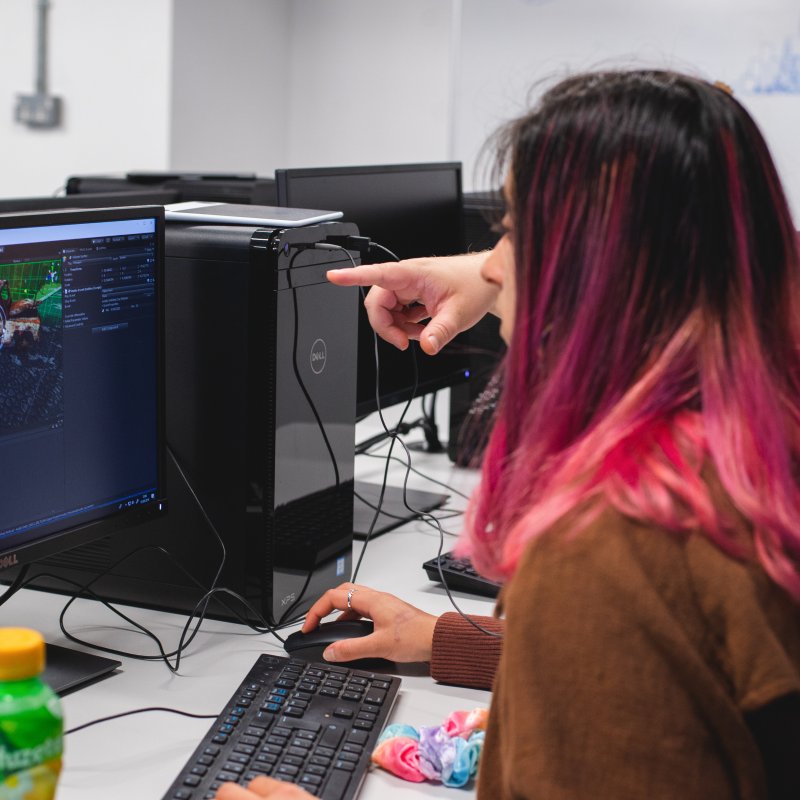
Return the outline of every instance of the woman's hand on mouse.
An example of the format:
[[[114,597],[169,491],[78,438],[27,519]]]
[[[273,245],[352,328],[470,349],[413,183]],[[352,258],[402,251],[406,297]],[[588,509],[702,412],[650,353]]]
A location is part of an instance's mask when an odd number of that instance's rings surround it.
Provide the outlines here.
[[[263,776],[259,776],[250,782],[247,788],[233,783],[225,783],[219,789],[216,796],[216,800],[261,800],[268,797],[272,800],[307,800],[311,795],[296,785]]]
[[[346,583],[327,591],[309,610],[302,628],[303,633],[315,629],[322,619],[336,609],[344,612],[338,619],[357,619],[363,617],[371,619],[374,624],[374,632],[366,636],[342,640],[331,645],[325,651],[323,656],[327,661],[340,662],[366,658],[381,658],[397,662],[431,661],[434,628],[438,618],[422,611],[391,594],[374,590],[364,586]]]

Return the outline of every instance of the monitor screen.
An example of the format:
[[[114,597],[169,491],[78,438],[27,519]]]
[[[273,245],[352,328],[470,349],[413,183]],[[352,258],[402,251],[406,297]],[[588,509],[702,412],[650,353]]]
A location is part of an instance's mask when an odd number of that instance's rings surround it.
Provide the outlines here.
[[[0,461],[4,466],[0,483],[0,568],[23,565],[106,535],[163,510],[163,379],[162,337],[163,207],[62,211],[0,216]]]
[[[457,162],[276,170],[278,205],[311,208],[326,208],[343,211],[345,221],[356,223],[361,234],[389,250],[399,258],[456,254],[464,251],[462,206],[461,164]],[[357,414],[363,416],[378,409],[378,395],[381,407],[407,400],[415,387],[412,351],[403,352],[379,340],[380,386],[377,393],[373,334],[363,307],[359,319]],[[467,380],[469,367],[465,346],[455,341],[434,358],[424,355],[415,344],[417,368],[417,396]],[[379,262],[392,259],[376,247],[364,261]]]

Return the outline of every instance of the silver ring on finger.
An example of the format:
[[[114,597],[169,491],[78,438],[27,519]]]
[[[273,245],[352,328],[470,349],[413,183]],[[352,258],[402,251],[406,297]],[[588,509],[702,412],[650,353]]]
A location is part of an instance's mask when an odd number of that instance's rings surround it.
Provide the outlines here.
[[[347,608],[348,610],[352,609],[352,607],[351,603],[353,594],[358,590],[357,588],[353,588],[347,591]]]

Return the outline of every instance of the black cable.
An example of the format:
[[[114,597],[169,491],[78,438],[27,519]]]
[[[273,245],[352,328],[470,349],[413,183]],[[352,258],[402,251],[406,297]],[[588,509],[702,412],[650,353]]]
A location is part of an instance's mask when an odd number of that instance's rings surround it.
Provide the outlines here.
[[[486,629],[462,611],[455,601],[445,579],[441,565],[441,557],[443,549],[445,531],[436,517],[429,513],[411,507],[407,500],[407,484],[411,469],[411,459],[410,452],[398,434],[390,431],[383,416],[383,411],[380,400],[380,364],[377,334],[373,331],[373,345],[376,369],[376,400],[378,417],[390,443],[385,465],[381,488],[377,502],[377,509],[367,533],[351,579],[354,584],[367,547],[380,514],[388,478],[388,470],[395,442],[399,442],[406,455],[406,473],[403,486],[403,501],[406,508],[419,519],[428,520],[440,533],[440,542],[437,557],[437,566],[440,579],[452,606],[468,623],[485,634],[497,638],[502,638],[502,634]],[[411,395],[404,407],[396,427],[399,428],[416,394],[418,383],[418,367],[414,348],[409,348],[412,355],[414,371],[414,383]],[[378,249],[386,253],[395,261],[400,261],[399,257],[387,248],[372,241],[368,247]],[[340,249],[346,252],[355,268],[355,260],[345,247],[327,242],[324,249]],[[361,294],[365,296],[362,287]]]
[[[123,712],[96,719],[69,729],[63,732],[64,736],[80,731],[97,724],[136,714],[150,712],[164,712],[176,714],[192,718],[201,719],[217,719],[220,714],[204,715],[167,707],[144,707]]]
[[[337,460],[321,418],[302,378],[297,362],[297,351],[299,336],[299,311],[297,295],[297,289],[292,283],[292,269],[295,260],[306,248],[299,248],[291,256],[286,273],[288,285],[292,292],[293,320],[292,368],[297,381],[313,415],[329,455],[334,472],[335,484],[335,490],[333,502],[335,503],[340,489],[340,475]],[[291,604],[281,615],[276,624],[280,625],[287,624],[293,621],[289,616],[304,598],[314,572],[313,564],[307,571],[304,582],[296,598]],[[328,245],[325,249],[341,250],[345,249],[337,245]],[[354,260],[347,250],[344,250],[354,265]]]
[[[335,475],[335,483],[337,490],[340,486],[340,476],[337,461],[320,416],[300,374],[297,364],[297,350],[299,334],[299,314],[296,287],[292,285],[292,266],[297,257],[304,250],[298,250],[291,256],[286,273],[288,285],[292,292],[294,316],[293,331],[292,367],[297,381],[313,414],[329,454]]]
[[[376,510],[363,541],[362,548],[352,574],[351,581],[355,582],[368,545],[380,516],[387,485],[388,477],[389,460],[387,460],[377,502]],[[378,415],[385,433],[390,440],[389,455],[391,455],[396,435],[390,431],[383,416],[380,398],[380,383],[378,342],[377,335],[373,332],[373,345],[376,368],[376,377],[375,390]],[[414,372],[414,383],[412,393],[403,409],[396,427],[399,428],[403,425],[405,416],[416,393],[418,382],[418,373],[415,354],[412,349]],[[346,246],[333,242],[329,236],[327,242],[318,244],[321,249],[341,251],[348,257],[353,267],[357,266],[355,259]],[[364,240],[355,244],[359,244],[359,253],[361,247],[377,247],[390,255],[396,261],[400,260],[396,255],[383,246]],[[365,295],[364,290],[360,288],[362,299]],[[406,504],[412,514],[416,512]]]
[[[94,583],[137,554],[147,550],[154,550],[164,554],[194,583],[202,589],[202,584],[193,576],[163,547],[148,544],[126,554],[102,572],[94,576],[85,584],[52,573],[38,573],[19,585],[25,585],[43,577],[59,581],[78,588],[62,609],[59,618],[60,627],[65,636],[71,641],[106,653],[139,660],[163,660],[172,673],[178,671],[182,654],[190,645],[199,631],[207,612],[208,605],[212,597],[219,594],[230,596],[239,601],[256,619],[260,618],[265,626],[259,627],[247,620],[226,604],[239,620],[257,633],[270,633],[283,643],[283,639],[277,633],[276,626],[270,625],[246,599],[232,590],[217,585],[226,559],[226,549],[223,541],[188,479],[171,447],[167,446],[167,450],[198,507],[222,549],[222,558],[210,589],[203,594],[188,617],[182,630],[178,645],[173,651],[167,652],[159,638],[145,627],[118,609],[91,589]],[[159,655],[145,655],[119,650],[83,640],[68,631],[64,619],[72,603],[81,596],[88,596],[100,602],[107,608],[153,641],[159,651]],[[196,616],[197,622],[190,635],[189,630]],[[175,658],[175,665],[170,663],[169,658]]]
[[[436,517],[428,512],[416,511],[420,518],[430,520],[431,524],[438,529],[440,536],[439,548],[437,553],[436,562],[440,580],[452,606],[459,615],[472,626],[486,635],[496,638],[503,638],[503,633],[488,630],[482,626],[460,608],[453,597],[442,570],[441,560],[444,544],[444,530]],[[406,485],[410,471],[411,454],[403,441],[399,438],[398,440],[406,455],[407,463],[406,481],[404,483],[404,503]],[[407,507],[411,510],[406,502]]]
[[[30,564],[27,564],[22,567],[1,597],[0,598],[0,606],[1,606],[14,596],[20,589],[24,587],[27,574],[30,568]]]
[[[471,496],[456,489],[452,485],[434,478],[424,473],[419,469],[409,465],[397,456],[391,456],[391,460],[396,461],[425,480],[438,485],[459,496],[464,499],[469,500]],[[387,457],[378,453],[362,452],[358,455],[379,459],[383,459]]]

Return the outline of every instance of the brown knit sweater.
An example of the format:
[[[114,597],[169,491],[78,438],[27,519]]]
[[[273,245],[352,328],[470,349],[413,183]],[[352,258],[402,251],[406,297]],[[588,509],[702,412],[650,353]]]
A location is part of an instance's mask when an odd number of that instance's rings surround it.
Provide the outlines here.
[[[438,682],[481,689],[491,688],[500,658],[502,642],[503,621],[494,617],[470,616],[474,621],[486,630],[498,634],[494,636],[486,634],[468,622],[459,613],[447,612],[438,619],[434,632],[431,664],[430,669],[432,677]]]
[[[501,600],[506,613],[504,648],[497,673],[478,783],[479,800],[758,800],[800,797],[800,619],[798,607],[756,565],[736,562],[699,534],[683,539],[637,524],[609,511],[579,536],[571,538],[556,530],[530,544]]]

